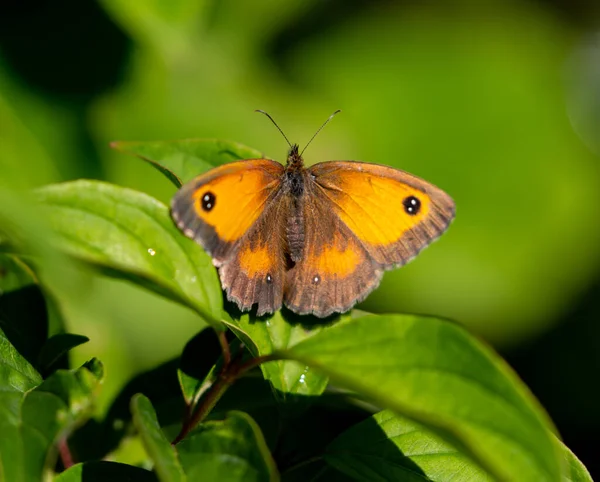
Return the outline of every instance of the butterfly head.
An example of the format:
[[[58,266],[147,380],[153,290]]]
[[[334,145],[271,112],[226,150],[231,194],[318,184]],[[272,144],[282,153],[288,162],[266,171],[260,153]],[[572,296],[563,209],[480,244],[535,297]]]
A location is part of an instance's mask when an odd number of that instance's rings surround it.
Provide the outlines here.
[[[289,170],[297,170],[303,167],[303,158],[299,152],[299,148],[298,144],[293,144],[290,148],[288,154],[286,168]]]

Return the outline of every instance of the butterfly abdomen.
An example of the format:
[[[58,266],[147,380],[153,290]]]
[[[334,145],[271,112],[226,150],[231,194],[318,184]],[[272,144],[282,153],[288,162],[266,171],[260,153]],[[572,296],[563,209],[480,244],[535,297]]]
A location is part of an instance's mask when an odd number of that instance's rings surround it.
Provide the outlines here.
[[[291,214],[287,220],[286,233],[289,256],[294,263],[298,262],[302,257],[305,241],[305,231],[303,214],[300,208],[299,209],[300,202],[291,202],[292,210]]]

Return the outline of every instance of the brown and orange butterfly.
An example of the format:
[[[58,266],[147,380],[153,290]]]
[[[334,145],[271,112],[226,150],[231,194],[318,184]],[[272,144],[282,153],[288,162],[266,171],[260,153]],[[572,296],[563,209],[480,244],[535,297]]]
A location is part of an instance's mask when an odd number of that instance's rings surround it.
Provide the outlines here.
[[[257,305],[257,316],[278,311],[283,304],[295,313],[323,317],[348,310],[377,287],[385,270],[404,265],[446,230],[455,214],[455,204],[447,194],[433,185],[406,172],[382,165],[353,161],[328,161],[306,168],[297,145],[290,145],[286,166],[269,159],[242,160],[217,167],[185,184],[172,199],[171,212],[175,222],[185,235],[197,241],[212,257],[228,299],[236,303],[243,312]]]

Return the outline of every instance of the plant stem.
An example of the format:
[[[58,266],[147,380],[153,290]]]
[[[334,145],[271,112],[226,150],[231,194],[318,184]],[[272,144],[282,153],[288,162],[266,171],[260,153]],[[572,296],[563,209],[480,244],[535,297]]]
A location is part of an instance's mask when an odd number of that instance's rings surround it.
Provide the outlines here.
[[[69,449],[66,437],[64,437],[59,439],[58,444],[58,448],[61,460],[63,465],[65,469],[67,469],[74,465],[73,459]]]
[[[231,363],[231,353],[229,344],[226,337],[226,331],[220,331],[216,333],[221,346],[222,352],[223,362],[223,366],[226,367]]]
[[[222,369],[215,381],[212,385],[205,393],[194,409],[192,414],[184,420],[181,430],[172,442],[173,446],[185,438],[190,431],[203,421],[230,386],[242,375],[249,370],[263,363],[275,359],[270,355],[258,357],[252,358],[244,362],[241,361],[241,357],[227,364],[223,364]]]

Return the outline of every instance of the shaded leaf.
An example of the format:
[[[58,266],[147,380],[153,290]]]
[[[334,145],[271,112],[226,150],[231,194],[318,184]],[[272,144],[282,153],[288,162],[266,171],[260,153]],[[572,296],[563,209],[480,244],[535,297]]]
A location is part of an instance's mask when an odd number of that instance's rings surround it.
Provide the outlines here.
[[[457,325],[432,318],[406,315],[364,316],[326,330],[282,353],[285,357],[299,360],[321,370],[330,376],[335,383],[353,390],[385,407],[407,416],[441,435],[453,445],[474,459],[493,475],[501,479],[524,480],[560,480],[561,461],[550,431],[553,425],[524,385],[496,354],[476,341]]]
[[[205,379],[211,372],[215,366],[221,355],[221,347],[214,330],[207,328],[199,333],[188,342],[185,347],[180,358],[177,373],[180,387],[186,404],[190,405],[195,399]]]
[[[342,434],[328,446],[324,459],[341,471],[360,480],[378,481],[395,480],[422,482],[432,480],[439,482],[460,480],[474,482],[479,481],[492,482],[492,478],[470,460],[447,443],[417,424],[386,410],[378,413],[351,428]]]
[[[158,415],[159,420],[162,426],[170,424],[180,423],[185,407],[181,397],[176,374],[179,360],[171,360],[136,376],[125,385],[116,397],[109,409],[104,419],[100,422],[95,419],[91,420],[77,431],[71,438],[72,450],[78,460],[100,459],[115,449],[121,441],[131,430],[131,399],[136,393],[141,393],[150,399]]]
[[[366,419],[372,414],[371,408],[363,403],[359,403],[351,397],[344,395],[329,387],[327,391],[318,397],[311,397],[313,401],[306,411],[299,415],[295,413],[288,414],[288,403],[280,404],[278,408],[282,415],[283,420],[274,457],[283,475],[287,475],[306,465],[311,465],[311,461],[321,460],[328,445],[345,431]],[[310,473],[317,473],[314,465]],[[331,466],[331,471],[336,471]]]
[[[57,454],[56,444],[61,437],[66,437],[78,425],[91,415],[93,394],[102,379],[102,366],[94,359],[75,371],[59,370],[44,381],[8,341],[0,330],[0,384],[3,388],[0,392],[0,474],[0,480],[19,482],[40,481],[44,472],[54,467]]]
[[[220,420],[226,417],[229,411],[238,410],[248,414],[258,425],[267,445],[272,452],[279,443],[282,425],[282,405],[276,400],[271,385],[263,377],[258,369],[250,374],[237,380],[225,393],[208,416],[206,420]]]
[[[21,355],[30,363],[35,366],[39,355],[48,335],[48,315],[44,297],[34,273],[18,257],[8,254],[0,254],[0,327],[6,336]]]
[[[149,399],[143,395],[139,394],[133,397],[131,401],[131,407],[134,423],[139,433],[147,453],[150,458],[154,463],[154,469],[162,482],[183,482],[187,480],[180,464],[174,447],[172,446],[163,433],[156,417],[156,413]]]
[[[54,373],[35,389],[26,395],[22,405],[22,420],[23,426],[30,427],[35,435],[23,436],[27,464],[35,458],[46,463],[36,468],[41,475],[43,469],[53,468],[57,456],[56,445],[59,439],[68,437],[75,428],[80,425],[92,415],[94,406],[95,394],[102,380],[103,370],[101,363],[97,360],[93,359],[80,368],[73,370],[59,370]],[[31,450],[33,439],[40,446],[35,451]]]
[[[21,444],[24,437],[33,437],[36,431],[27,426],[21,426],[21,419],[20,408],[26,392],[33,389],[42,382],[41,376],[34,369],[17,351],[0,329],[0,384],[1,388],[0,393],[0,439],[0,480],[20,482],[25,481],[39,481],[40,468],[33,463],[26,464],[24,448]],[[30,448],[33,452],[37,450],[39,454],[45,454],[45,447],[37,445]],[[40,456],[36,457],[39,466]]]
[[[166,206],[144,194],[110,184],[93,181],[75,181],[46,187],[37,191],[37,197],[44,207],[47,220],[60,239],[60,247],[69,253],[102,269],[106,274],[131,281],[191,308],[214,327],[219,328],[222,311],[222,296],[216,272],[208,256],[199,245],[182,235],[172,223]]]
[[[137,467],[120,463],[104,461],[92,461],[80,464],[76,464],[60,474],[54,480],[54,482],[104,482],[108,481],[115,482],[157,482],[158,480],[155,475],[147,470]]]
[[[216,480],[226,482],[244,482],[275,481],[279,480],[276,468],[259,428],[251,417],[241,412],[232,411],[228,414],[226,419],[222,421],[209,421],[202,424],[185,439],[177,445],[181,463],[189,480]]]
[[[111,142],[112,147],[123,152],[135,155],[150,163],[162,173],[178,187],[210,169],[222,164],[242,159],[252,159],[264,157],[259,151],[231,141],[211,139],[186,139],[188,140],[145,142]]]
[[[37,365],[42,373],[48,373],[57,361],[74,348],[88,342],[89,338],[85,336],[67,333],[61,333],[51,337],[45,342],[39,355]]]

